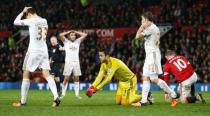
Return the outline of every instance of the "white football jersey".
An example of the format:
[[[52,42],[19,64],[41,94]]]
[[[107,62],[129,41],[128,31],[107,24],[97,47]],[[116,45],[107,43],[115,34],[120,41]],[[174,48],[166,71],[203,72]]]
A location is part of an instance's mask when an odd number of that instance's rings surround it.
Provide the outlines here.
[[[65,38],[63,42],[64,43],[65,53],[65,62],[78,61],[79,61],[79,49],[81,41],[81,38],[76,39],[74,42],[71,41]]]
[[[47,45],[46,43],[46,39],[48,28],[47,20],[43,18],[39,17],[36,18],[26,19],[21,20],[22,14],[18,15],[14,22],[15,25],[24,25],[29,27],[29,33],[30,39],[29,44],[28,51],[42,52],[47,53],[48,51]]]
[[[144,38],[145,42],[144,45],[146,53],[154,52],[155,51],[159,51],[160,31],[158,27],[154,24],[152,23],[150,26],[145,29],[142,33],[143,36],[144,34]]]

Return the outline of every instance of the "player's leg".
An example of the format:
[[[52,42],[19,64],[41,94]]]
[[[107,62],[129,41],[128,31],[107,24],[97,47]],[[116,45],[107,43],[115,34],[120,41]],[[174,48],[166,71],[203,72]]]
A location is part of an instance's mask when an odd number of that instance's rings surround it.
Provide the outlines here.
[[[171,89],[166,83],[166,82],[161,79],[158,78],[158,75],[154,75],[150,77],[152,77],[151,81],[152,79],[152,82],[157,84],[162,90],[170,95],[170,97],[174,98],[178,97],[177,96],[174,90]]]
[[[175,91],[170,88],[166,83],[166,82],[161,79],[158,78],[158,75],[164,73],[162,72],[161,61],[161,56],[160,52],[153,52],[152,54],[153,62],[154,60],[153,64],[150,64],[150,80],[157,84],[160,88],[170,95],[172,99],[171,106],[175,106],[177,103],[177,102],[176,98],[178,97]]]
[[[130,90],[131,89],[126,86],[127,84],[124,83],[124,85],[123,83],[121,89],[122,87],[121,91],[122,90],[121,105],[128,105],[129,103]]]
[[[147,103],[147,97],[150,90],[150,81],[148,77],[147,76],[143,76],[142,80],[143,79],[142,93],[142,97],[141,102],[143,104]]]
[[[197,76],[195,72],[190,78],[186,80],[181,83],[181,99],[182,103],[195,103],[197,101],[201,101],[199,102],[205,103],[205,101],[202,96],[201,94],[197,93],[196,92],[194,96],[191,96],[191,90],[192,92],[191,88],[193,84],[197,81]]]
[[[51,65],[51,69],[50,73],[51,75],[54,79],[56,84],[58,94],[59,93],[60,94],[61,93],[60,90],[60,79],[58,75],[60,74],[58,74],[59,72],[59,68],[61,68],[57,65],[53,64]]]
[[[65,62],[63,74],[64,76],[64,78],[62,86],[62,91],[60,99],[61,98],[62,99],[66,94],[67,89],[70,77],[70,76],[72,72],[73,68],[70,64],[69,62]]]
[[[30,72],[34,72],[35,70],[38,66],[40,62],[40,60],[35,60],[37,55],[32,53],[27,52],[25,57],[24,59],[23,68],[22,66],[23,72],[23,78],[21,88],[21,100],[13,103],[12,105],[15,107],[19,107],[25,104],[26,104],[27,96],[28,96],[28,92],[30,85],[30,81],[29,76],[30,78]]]
[[[60,74],[61,64],[58,63],[54,66],[57,66],[55,68],[54,75],[55,73],[55,77],[54,77],[57,89],[57,90],[59,94],[60,97],[61,93],[61,90],[60,77],[59,78]]]
[[[57,91],[60,97],[61,94],[61,91],[60,78],[59,76],[56,76],[54,77],[57,89]]]
[[[80,86],[80,78],[79,78],[81,75],[81,71],[79,62],[75,62],[73,66],[75,66],[73,68],[74,82],[74,86],[75,96],[79,99],[81,99],[80,94],[79,96]]]
[[[55,107],[59,106],[60,102],[56,86],[54,78],[51,76],[49,70],[50,70],[50,66],[48,56],[48,54],[44,54],[43,56],[42,54],[37,57],[41,57],[41,62],[39,67],[43,70],[42,71],[44,77],[48,83],[48,85],[54,97],[54,101],[52,107]]]
[[[62,87],[61,100],[66,94],[66,92],[69,84],[70,76],[68,75],[64,75],[64,79],[63,82]]]
[[[150,91],[150,80],[149,75],[151,71],[151,67],[150,64],[154,64],[153,61],[154,63],[154,59],[152,54],[150,53],[146,55],[146,57],[143,67],[143,73],[142,82],[143,80],[142,87],[142,98],[140,102],[143,106],[145,104],[149,101],[147,99],[149,91]]]
[[[137,80],[136,76],[130,80],[130,89],[129,100],[129,104],[135,103],[140,101],[142,97],[140,94],[136,94],[136,90]]]
[[[26,102],[27,97],[29,88],[30,86],[30,81],[29,77],[30,73],[29,71],[23,71],[23,78],[21,88],[21,104],[25,104]]]
[[[169,87],[166,83],[166,82],[161,79],[158,78],[158,75],[152,75],[154,76],[150,76],[152,77],[150,78],[152,82],[157,84],[163,91],[169,94],[172,99],[171,102],[171,106],[176,106],[177,104],[177,100],[176,100],[178,96],[177,96],[176,92]]]
[[[48,85],[54,97],[54,101],[52,106],[54,107],[59,106],[60,102],[57,90],[54,78],[51,76],[48,69],[43,69],[42,72],[44,77],[48,83]]]
[[[27,96],[28,96],[28,92],[30,85],[30,81],[29,76],[30,72],[28,71],[23,71],[23,76],[21,88],[21,100],[13,103],[14,108],[15,107],[19,107],[26,104]]]
[[[191,86],[191,93],[190,91],[191,96],[195,96],[195,89],[194,82]]]
[[[81,98],[79,94],[80,88],[79,76],[74,76],[74,87],[75,95],[78,99],[82,99]]]
[[[116,101],[116,104],[121,105],[122,95],[122,87],[120,86],[121,84],[121,82],[119,82],[116,94],[116,99],[115,97]]]

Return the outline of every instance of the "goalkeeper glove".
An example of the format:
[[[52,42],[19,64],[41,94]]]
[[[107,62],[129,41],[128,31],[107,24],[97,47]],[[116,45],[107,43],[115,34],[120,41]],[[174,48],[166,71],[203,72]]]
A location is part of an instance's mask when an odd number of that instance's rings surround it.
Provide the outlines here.
[[[96,88],[92,86],[90,87],[86,90],[86,94],[88,97],[92,97],[92,95],[98,91],[97,88]]]

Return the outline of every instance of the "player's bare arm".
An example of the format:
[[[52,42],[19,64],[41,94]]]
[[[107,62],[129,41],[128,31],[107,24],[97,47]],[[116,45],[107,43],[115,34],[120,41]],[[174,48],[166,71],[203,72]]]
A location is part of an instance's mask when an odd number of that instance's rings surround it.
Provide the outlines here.
[[[74,31],[74,32],[82,37],[80,37],[81,39],[82,42],[87,36],[87,33],[80,32],[78,31]]]
[[[17,16],[14,22],[14,25],[22,26],[21,25],[23,26],[22,21],[21,19],[24,13],[26,13],[29,8],[33,8],[31,7],[24,7],[23,11]]]

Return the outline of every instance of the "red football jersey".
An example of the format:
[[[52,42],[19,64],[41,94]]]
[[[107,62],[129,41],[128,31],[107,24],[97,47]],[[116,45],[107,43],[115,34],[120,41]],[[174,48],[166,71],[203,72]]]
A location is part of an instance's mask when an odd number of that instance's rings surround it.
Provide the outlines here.
[[[171,73],[175,76],[176,80],[180,83],[183,81],[187,80],[194,72],[194,70],[192,66],[188,60],[183,56],[176,56],[168,60],[165,64],[163,69],[164,71],[164,78],[163,78],[167,83],[169,80],[168,76],[170,72]]]

